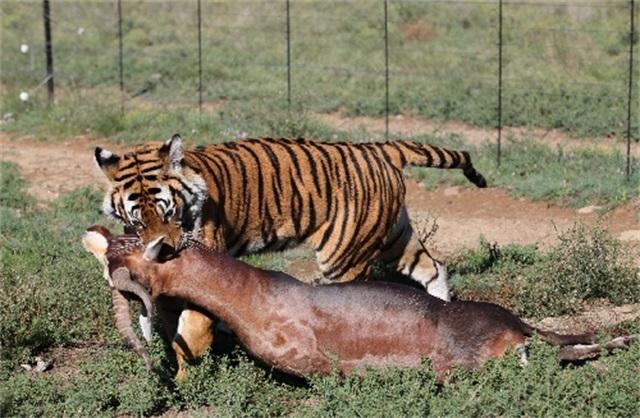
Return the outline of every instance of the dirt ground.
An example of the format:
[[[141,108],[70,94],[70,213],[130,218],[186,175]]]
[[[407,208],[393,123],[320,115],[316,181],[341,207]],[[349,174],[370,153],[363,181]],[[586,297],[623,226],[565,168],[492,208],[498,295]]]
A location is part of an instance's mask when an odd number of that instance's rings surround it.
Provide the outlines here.
[[[625,241],[640,242],[640,226],[635,215],[640,208],[640,199],[625,204],[603,215],[589,207],[575,210],[544,202],[533,202],[523,198],[514,199],[504,190],[496,188],[479,189],[442,186],[434,190],[425,190],[416,182],[408,177],[407,205],[412,218],[435,218],[439,227],[432,244],[445,256],[462,247],[476,246],[481,235],[489,241],[499,243],[537,244],[543,249],[554,243],[558,233],[570,227],[576,222],[595,223],[600,216],[612,233]],[[22,174],[30,183],[29,191],[43,206],[60,195],[82,186],[91,185],[106,187],[106,179],[94,163],[93,152],[96,146],[105,146],[104,142],[80,137],[49,143],[27,138],[10,140],[5,134],[0,133],[0,159],[15,162],[20,168]],[[108,144],[109,150],[121,150],[117,145]]]

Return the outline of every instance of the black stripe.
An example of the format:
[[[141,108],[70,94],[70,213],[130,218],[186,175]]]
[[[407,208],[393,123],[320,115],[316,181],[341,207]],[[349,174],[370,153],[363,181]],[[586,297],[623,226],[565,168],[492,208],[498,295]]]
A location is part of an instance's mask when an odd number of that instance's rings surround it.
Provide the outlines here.
[[[457,151],[453,151],[445,150],[449,152],[452,161],[451,166],[452,168],[459,167],[461,159],[460,160],[460,155]]]
[[[321,190],[318,177],[316,163],[313,157],[307,148],[304,144],[304,142],[298,142],[300,150],[302,151],[307,160],[310,167],[311,172],[311,176],[314,186],[319,197],[322,197]]]
[[[403,150],[401,149],[400,148],[398,144],[394,142],[390,142],[392,143],[388,143],[392,146],[398,151],[400,157],[401,163],[401,167],[405,167],[407,164],[407,159]]]
[[[136,172],[132,172],[130,173],[124,174],[120,176],[114,178],[114,182],[120,182],[136,176],[137,174]]]
[[[291,198],[290,199],[291,215],[294,226],[294,230],[297,238],[300,234],[300,230],[302,218],[302,196],[296,184],[295,183],[293,175],[290,175]]]
[[[135,160],[126,165],[119,167],[119,171],[122,171],[127,170],[137,165],[137,161]]]
[[[280,195],[282,190],[281,175],[281,169],[280,162],[277,156],[272,149],[268,144],[260,143],[261,146],[264,151],[265,152],[274,168],[276,175],[272,175],[272,184],[275,183],[275,187],[278,193],[276,194]],[[278,199],[275,199],[277,204],[279,205]],[[278,210],[281,214],[281,209],[279,206]],[[275,182],[273,181],[275,177]]]
[[[438,147],[433,147],[434,152],[437,154],[440,160],[438,167],[440,168],[445,166],[445,159],[444,154],[441,149],[437,148]]]
[[[141,174],[148,173],[148,172],[157,170],[163,168],[163,165],[161,164],[159,165],[157,165],[145,168],[141,168],[140,171]]]
[[[414,253],[414,257],[408,269],[408,276],[411,276],[415,268],[419,262],[421,255],[427,253],[423,250],[419,250]]]
[[[134,178],[132,179],[124,184],[123,184],[122,188],[126,190],[127,189],[131,188],[132,185],[136,182],[137,178]]]
[[[341,245],[343,242],[346,228],[350,214],[348,205],[345,205],[342,212],[344,216],[343,217],[342,222],[340,226],[337,243],[335,247],[326,260],[331,260],[337,254],[340,249]],[[348,192],[345,187],[343,190],[343,197],[347,203],[348,196]]]
[[[262,214],[265,204],[264,193],[264,181],[262,173],[261,162],[259,158],[255,152],[249,147],[244,145],[245,144],[240,144],[239,147],[247,152],[255,160],[256,164],[257,171],[258,193],[258,217]],[[251,214],[248,215],[251,216]]]
[[[289,144],[283,142],[283,143],[278,144],[283,147],[288,154],[295,169],[296,174],[298,178],[302,178],[301,170],[299,164],[297,156]]]
[[[312,194],[308,194],[307,199],[309,203],[309,207],[307,212],[308,218],[308,222],[307,226],[302,234],[299,238],[300,242],[304,240],[308,237],[310,233],[314,231],[316,226],[316,210],[314,202],[314,197]]]

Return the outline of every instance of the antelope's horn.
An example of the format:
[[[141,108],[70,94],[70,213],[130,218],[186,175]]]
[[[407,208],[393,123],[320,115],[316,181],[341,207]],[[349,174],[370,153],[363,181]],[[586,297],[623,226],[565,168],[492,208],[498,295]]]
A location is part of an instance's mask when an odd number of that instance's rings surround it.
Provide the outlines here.
[[[111,290],[112,292],[112,300],[116,322],[116,327],[128,346],[132,348],[144,361],[147,369],[152,370],[153,364],[147,350],[135,333],[133,328],[131,315],[129,309],[129,303],[122,291],[131,292],[140,298],[149,312],[151,307],[151,300],[147,292],[138,283],[131,280],[129,271],[125,268],[118,268],[112,275],[112,279],[114,286]]]

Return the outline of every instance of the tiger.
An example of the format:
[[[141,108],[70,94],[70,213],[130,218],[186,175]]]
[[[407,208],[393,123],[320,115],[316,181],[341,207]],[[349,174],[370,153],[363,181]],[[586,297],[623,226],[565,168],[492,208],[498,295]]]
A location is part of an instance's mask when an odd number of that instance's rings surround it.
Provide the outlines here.
[[[146,244],[164,236],[164,242],[177,250],[188,240],[197,240],[212,248],[236,256],[267,251],[277,251],[305,244],[314,250],[321,276],[316,282],[320,284],[353,281],[371,276],[373,266],[377,261],[420,283],[430,294],[445,300],[450,300],[446,269],[443,263],[422,245],[410,224],[405,202],[404,167],[409,166],[460,169],[469,181],[479,187],[486,187],[486,180],[474,167],[468,152],[451,150],[423,143],[402,140],[360,143],[315,141],[303,138],[256,138],[199,146],[192,150],[184,150],[182,136],[175,134],[169,140],[140,144],[121,156],[98,146],[95,150],[95,161],[111,184],[102,204],[103,212],[133,230]],[[186,308],[178,321],[181,347],[176,347],[179,370],[185,358],[195,358],[206,348],[189,340],[211,342],[206,330],[211,324],[195,311]]]

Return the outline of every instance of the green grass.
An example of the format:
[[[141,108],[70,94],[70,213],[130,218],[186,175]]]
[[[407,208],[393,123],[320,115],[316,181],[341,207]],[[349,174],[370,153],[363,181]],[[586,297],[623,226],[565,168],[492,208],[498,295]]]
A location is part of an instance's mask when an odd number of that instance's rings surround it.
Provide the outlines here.
[[[172,379],[175,366],[165,344],[157,337],[149,350],[161,374],[149,374],[135,354],[124,346],[115,329],[110,308],[109,293],[97,262],[80,247],[80,235],[88,225],[98,222],[117,229],[97,213],[101,195],[93,189],[81,189],[57,199],[48,209],[39,209],[25,193],[26,184],[12,164],[0,164],[1,185],[0,248],[0,416],[141,416],[182,411],[194,416],[290,416],[303,417],[336,416],[635,416],[640,415],[638,363],[640,359],[640,343],[636,343],[628,350],[580,367],[562,367],[555,359],[557,349],[534,339],[530,366],[522,368],[514,354],[474,372],[457,371],[446,384],[438,386],[428,364],[413,370],[372,370],[361,376],[340,377],[336,375],[312,378],[306,383],[289,379],[257,365],[238,350],[223,354],[209,352],[198,365],[190,367],[187,381],[177,385]],[[488,244],[462,254],[452,265],[457,275],[456,292],[467,296],[482,280],[503,285],[520,275],[536,274],[541,286],[530,288],[529,300],[541,290],[549,289],[542,299],[521,312],[534,312],[535,306],[562,312],[554,303],[579,303],[570,290],[590,288],[594,293],[583,292],[578,298],[607,297],[616,302],[639,297],[631,292],[639,286],[623,250],[600,230],[587,231],[578,229],[562,237],[560,245],[545,255],[531,247],[510,246],[492,250]],[[41,374],[28,373],[17,366],[39,355],[48,358],[65,350],[68,355],[55,357],[52,370]],[[279,256],[250,257],[249,261],[262,267],[280,267]],[[640,326],[636,321],[616,327],[612,332],[639,332]],[[489,299],[502,295],[496,287],[484,293]],[[523,297],[509,299],[518,310]],[[544,274],[554,270],[558,277]]]
[[[634,157],[631,161],[632,172],[628,180],[625,176],[626,157],[616,151],[604,151],[593,148],[565,149],[551,147],[525,138],[503,145],[501,164],[499,168],[495,164],[495,144],[488,144],[475,148],[446,137],[438,140],[431,137],[417,137],[418,140],[457,146],[463,149],[470,149],[475,167],[487,177],[488,186],[504,188],[516,197],[526,197],[533,200],[552,201],[563,205],[577,208],[589,204],[597,204],[612,208],[637,196],[640,185],[640,166]],[[461,185],[468,185],[464,178],[451,171],[439,170],[427,170],[418,168],[411,171],[430,188],[443,182]]]
[[[625,135],[628,67],[628,2],[616,0],[607,7],[569,7],[545,1],[543,5],[506,4],[504,8],[504,61],[503,122],[508,125],[563,129],[577,136]],[[390,112],[412,114],[440,120],[459,120],[485,127],[497,125],[497,4],[399,1],[389,4]],[[342,110],[351,115],[381,116],[385,110],[383,12],[381,1],[368,0],[357,2],[333,2],[329,8],[324,2],[293,1],[291,5],[291,81],[293,109],[321,112]],[[284,2],[203,2],[203,83],[205,100],[214,103],[227,101],[258,102],[274,108],[286,109],[287,83]],[[125,97],[149,90],[142,97],[155,102],[196,106],[198,80],[196,2],[142,2],[124,1],[123,10]],[[99,90],[106,102],[114,102],[109,114],[119,110],[116,9],[111,1],[75,2],[52,0],[54,55],[58,96],[65,98]],[[4,1],[0,6],[3,16],[0,28],[4,46],[0,64],[3,69],[0,79],[5,112],[19,113],[23,105],[16,100],[19,91],[31,91],[38,101],[45,97],[44,87],[33,91],[45,75],[41,19],[41,4],[34,1]],[[632,126],[634,138],[640,138],[640,120],[637,113],[638,89],[636,83]],[[31,51],[24,55],[18,50],[21,43],[30,44]]]

